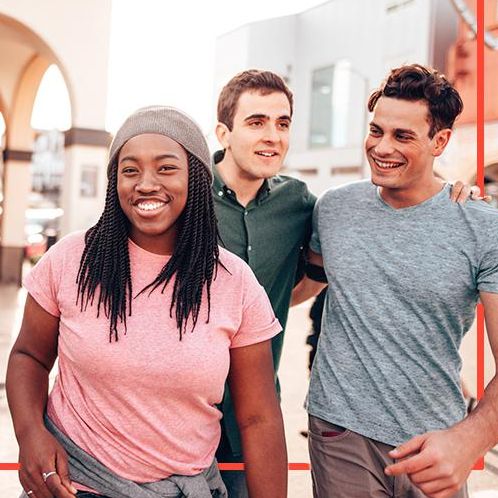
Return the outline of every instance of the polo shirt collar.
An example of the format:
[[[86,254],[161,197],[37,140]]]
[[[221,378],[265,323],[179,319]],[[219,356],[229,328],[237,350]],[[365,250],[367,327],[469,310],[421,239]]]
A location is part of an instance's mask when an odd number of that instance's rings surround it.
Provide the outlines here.
[[[215,163],[213,158],[213,178],[214,176],[213,186],[217,193],[222,192],[229,195],[235,195],[232,191],[225,183],[219,173],[217,163]],[[272,189],[273,178],[265,179],[257,194],[255,199],[258,204],[265,198],[269,195]]]

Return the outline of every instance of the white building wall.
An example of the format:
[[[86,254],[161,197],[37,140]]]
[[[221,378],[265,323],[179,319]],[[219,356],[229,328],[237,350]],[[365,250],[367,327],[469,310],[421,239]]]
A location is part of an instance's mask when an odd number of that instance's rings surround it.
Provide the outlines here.
[[[294,87],[296,98],[296,110],[292,133],[292,145],[287,163],[290,169],[318,169],[317,175],[303,177],[314,191],[319,193],[335,182],[343,183],[358,178],[357,174],[347,174],[345,169],[341,169],[341,173],[331,178],[331,167],[346,167],[362,165],[361,145],[366,116],[364,105],[371,81],[371,74],[379,64],[380,38],[371,36],[371,26],[380,23],[378,3],[367,0],[334,0],[303,13],[299,17],[298,29],[296,75]],[[343,148],[309,148],[312,79],[314,70],[334,65],[345,58],[350,62],[352,73],[347,118],[347,143]]]
[[[269,20],[251,25],[249,33],[249,54],[248,63],[253,67],[271,70],[283,77],[292,85],[293,71],[296,55],[296,44],[297,40],[296,31],[298,16],[293,15]]]
[[[382,43],[380,48],[382,55],[382,72],[384,76],[391,68],[412,63],[428,64],[429,60],[432,29],[431,5],[433,0],[413,0],[400,8],[389,11],[384,8],[381,20],[382,24],[379,29],[382,33]]]
[[[214,102],[216,103],[218,95],[223,87],[235,74],[248,68],[249,64],[249,36],[250,26],[244,26],[218,38],[216,42],[216,51],[214,75]]]

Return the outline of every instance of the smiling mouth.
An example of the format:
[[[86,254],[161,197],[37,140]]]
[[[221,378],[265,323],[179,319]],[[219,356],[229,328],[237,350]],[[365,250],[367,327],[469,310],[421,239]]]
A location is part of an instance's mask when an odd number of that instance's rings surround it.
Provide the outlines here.
[[[136,204],[135,203],[135,207],[139,210],[144,212],[148,212],[155,211],[165,206],[168,203],[161,201],[147,202],[143,201]]]
[[[379,169],[386,170],[399,168],[405,164],[404,162],[383,161],[381,161],[372,157],[373,160],[376,165]]]
[[[278,153],[274,152],[255,152],[255,154],[265,157],[273,157],[278,155]]]

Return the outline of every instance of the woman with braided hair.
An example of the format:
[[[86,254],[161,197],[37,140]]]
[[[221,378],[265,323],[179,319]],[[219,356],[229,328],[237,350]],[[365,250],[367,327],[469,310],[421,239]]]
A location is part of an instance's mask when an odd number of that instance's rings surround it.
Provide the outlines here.
[[[51,248],[23,281],[28,293],[21,330],[10,356],[7,379],[8,399],[20,448],[20,481],[28,498],[106,498],[227,497],[214,457],[220,434],[220,412],[215,405],[221,402],[227,374],[242,435],[250,497],[286,497],[286,454],[281,414],[274,387],[270,339],[281,330],[267,298],[247,264],[219,246],[211,190],[210,152],[200,129],[188,116],[172,108],[156,106],[139,110],[126,120],[111,143],[105,208],[98,222],[87,231],[68,235]],[[48,376],[57,358],[59,370],[53,387],[48,395]]]

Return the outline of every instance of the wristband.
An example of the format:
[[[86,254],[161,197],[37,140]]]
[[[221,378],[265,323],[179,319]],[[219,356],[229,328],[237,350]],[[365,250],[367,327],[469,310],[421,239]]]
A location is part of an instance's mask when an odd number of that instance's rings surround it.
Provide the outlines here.
[[[306,263],[305,268],[305,272],[306,276],[315,281],[322,283],[327,283],[327,277],[323,267],[321,266],[309,263]]]

